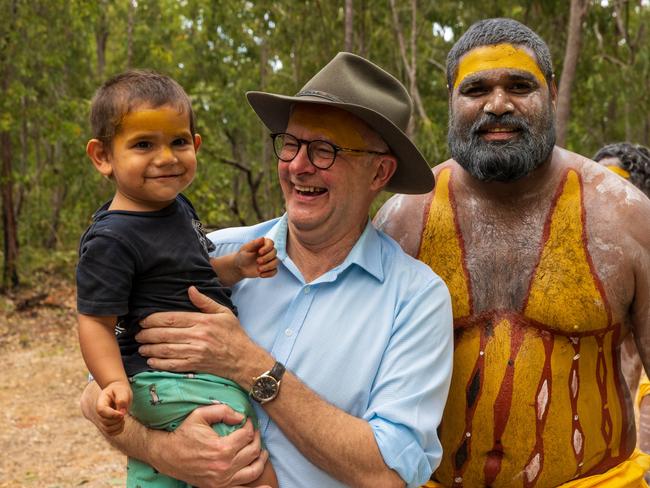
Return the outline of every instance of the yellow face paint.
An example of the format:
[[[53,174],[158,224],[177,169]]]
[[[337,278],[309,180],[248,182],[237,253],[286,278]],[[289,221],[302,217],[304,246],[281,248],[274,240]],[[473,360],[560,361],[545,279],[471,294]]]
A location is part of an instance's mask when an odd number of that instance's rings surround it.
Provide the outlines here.
[[[630,173],[624,169],[618,166],[614,165],[606,165],[605,167],[617,174],[625,179],[629,179],[630,177]]]
[[[167,106],[164,106],[153,109],[148,109],[137,110],[127,113],[122,119],[117,133],[115,139],[126,139],[152,133],[157,133],[170,138],[181,136],[189,138],[192,142],[192,135],[190,129],[189,118],[189,114],[185,112],[180,112],[175,108]]]
[[[298,126],[303,127],[336,144],[342,147],[357,149],[363,149],[368,147],[368,142],[363,138],[361,124],[363,123],[347,112],[335,108],[322,105],[314,106],[316,105],[301,104],[296,106],[290,117],[289,126]]]
[[[464,55],[461,59],[459,63],[457,76],[454,85],[454,90],[468,76],[483,71],[498,69],[515,69],[528,72],[535,76],[542,85],[546,86],[546,80],[534,58],[524,49],[516,47],[510,44],[500,44],[496,45],[484,46],[475,48]]]

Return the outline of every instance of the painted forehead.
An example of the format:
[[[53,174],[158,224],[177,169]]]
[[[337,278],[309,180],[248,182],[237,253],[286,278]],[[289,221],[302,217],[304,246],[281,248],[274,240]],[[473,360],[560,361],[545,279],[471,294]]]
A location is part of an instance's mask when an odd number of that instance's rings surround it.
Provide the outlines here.
[[[364,139],[362,122],[352,115],[342,110],[321,105],[314,105],[302,104],[296,106],[291,115],[287,130],[294,129],[298,127],[306,129],[314,134],[313,138],[323,137],[340,146],[350,148],[363,148],[366,144]]]
[[[179,111],[176,107],[163,106],[155,108],[145,107],[128,112],[122,119],[119,126],[118,134],[123,134],[127,132],[161,132],[165,134],[177,135],[186,132],[190,132],[190,125],[189,114],[185,111]]]
[[[484,71],[496,69],[515,69],[527,72],[531,74],[538,80],[541,85],[546,86],[546,80],[533,56],[523,47],[519,47],[506,43],[494,45],[476,47],[462,56],[458,66],[458,71],[454,85],[454,90],[468,76]]]

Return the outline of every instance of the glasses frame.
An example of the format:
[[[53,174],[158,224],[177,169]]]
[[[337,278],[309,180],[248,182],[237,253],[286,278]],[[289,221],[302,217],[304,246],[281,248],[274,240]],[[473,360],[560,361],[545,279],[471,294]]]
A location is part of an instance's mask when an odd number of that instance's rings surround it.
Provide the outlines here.
[[[274,152],[280,161],[287,163],[293,161],[300,152],[303,145],[307,145],[307,154],[309,162],[318,169],[325,170],[329,169],[334,163],[339,152],[366,153],[366,154],[385,155],[390,153],[367,150],[341,147],[329,141],[319,139],[313,140],[306,140],[298,138],[291,134],[284,132],[270,134],[271,139]],[[333,155],[331,163],[326,166],[322,166],[318,165],[313,161],[311,148],[313,143],[323,143],[333,147]],[[275,140],[281,136],[290,136],[300,144],[294,156],[289,159],[284,159],[279,155],[275,145]]]

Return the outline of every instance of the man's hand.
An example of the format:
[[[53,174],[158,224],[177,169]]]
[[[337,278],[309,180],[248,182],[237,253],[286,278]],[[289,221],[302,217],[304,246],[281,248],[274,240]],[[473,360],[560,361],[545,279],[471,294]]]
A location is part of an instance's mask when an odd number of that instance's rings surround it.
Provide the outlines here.
[[[277,252],[271,239],[260,237],[242,245],[235,257],[235,264],[242,278],[268,278],[274,276],[277,272],[279,261],[276,256]]]
[[[234,424],[241,422],[243,416],[224,405],[215,405],[196,409],[188,417],[174,432],[167,434],[168,438],[166,442],[158,444],[153,453],[158,462],[153,464],[158,471],[187,482],[194,486],[209,487],[222,487],[247,484],[259,477],[268,458],[268,451],[261,451],[260,434],[254,430],[249,419],[242,428],[225,437],[218,437],[210,426],[219,422]]]
[[[190,287],[188,293],[192,303],[202,312],[160,312],[149,315],[141,324],[143,330],[136,335],[136,340],[143,345],[138,350],[143,356],[149,358],[147,362],[154,369],[176,372],[192,371],[209,373],[230,379],[238,383],[246,390],[251,386],[252,378],[272,365],[274,361],[270,355],[249,338],[232,312],[199,292],[195,287]]]
[[[128,382],[120,381],[115,381],[108,384],[101,392],[96,403],[96,410],[100,423],[99,428],[107,435],[113,436],[119,434],[123,431],[125,423],[124,419],[131,404],[132,398],[132,391]]]
[[[185,481],[195,486],[208,487],[228,487],[232,488],[251,483],[261,475],[269,453],[260,449],[261,444],[259,432],[253,430],[250,420],[240,429],[224,437],[219,437],[210,426],[215,423],[237,424],[242,421],[242,415],[222,403],[198,408],[192,412],[174,432],[147,429],[127,414],[124,432],[119,435],[107,437],[111,444],[129,456],[150,464],[163,474]],[[95,408],[101,390],[95,382],[90,382],[81,396],[81,407],[83,415],[100,428],[101,421]]]

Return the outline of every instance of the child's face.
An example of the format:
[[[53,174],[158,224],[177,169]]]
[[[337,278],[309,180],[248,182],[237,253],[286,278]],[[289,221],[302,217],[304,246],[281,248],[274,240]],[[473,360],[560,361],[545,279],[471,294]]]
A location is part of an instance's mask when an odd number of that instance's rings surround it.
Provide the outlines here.
[[[189,113],[179,113],[176,108],[167,105],[155,108],[142,106],[124,116],[118,132],[113,140],[111,154],[107,156],[107,161],[110,165],[107,176],[112,176],[116,185],[116,194],[111,208],[119,208],[125,210],[148,211],[161,209],[172,202],[178,194],[188,187],[194,178],[196,167],[196,152],[200,144],[200,137],[191,135]]]

